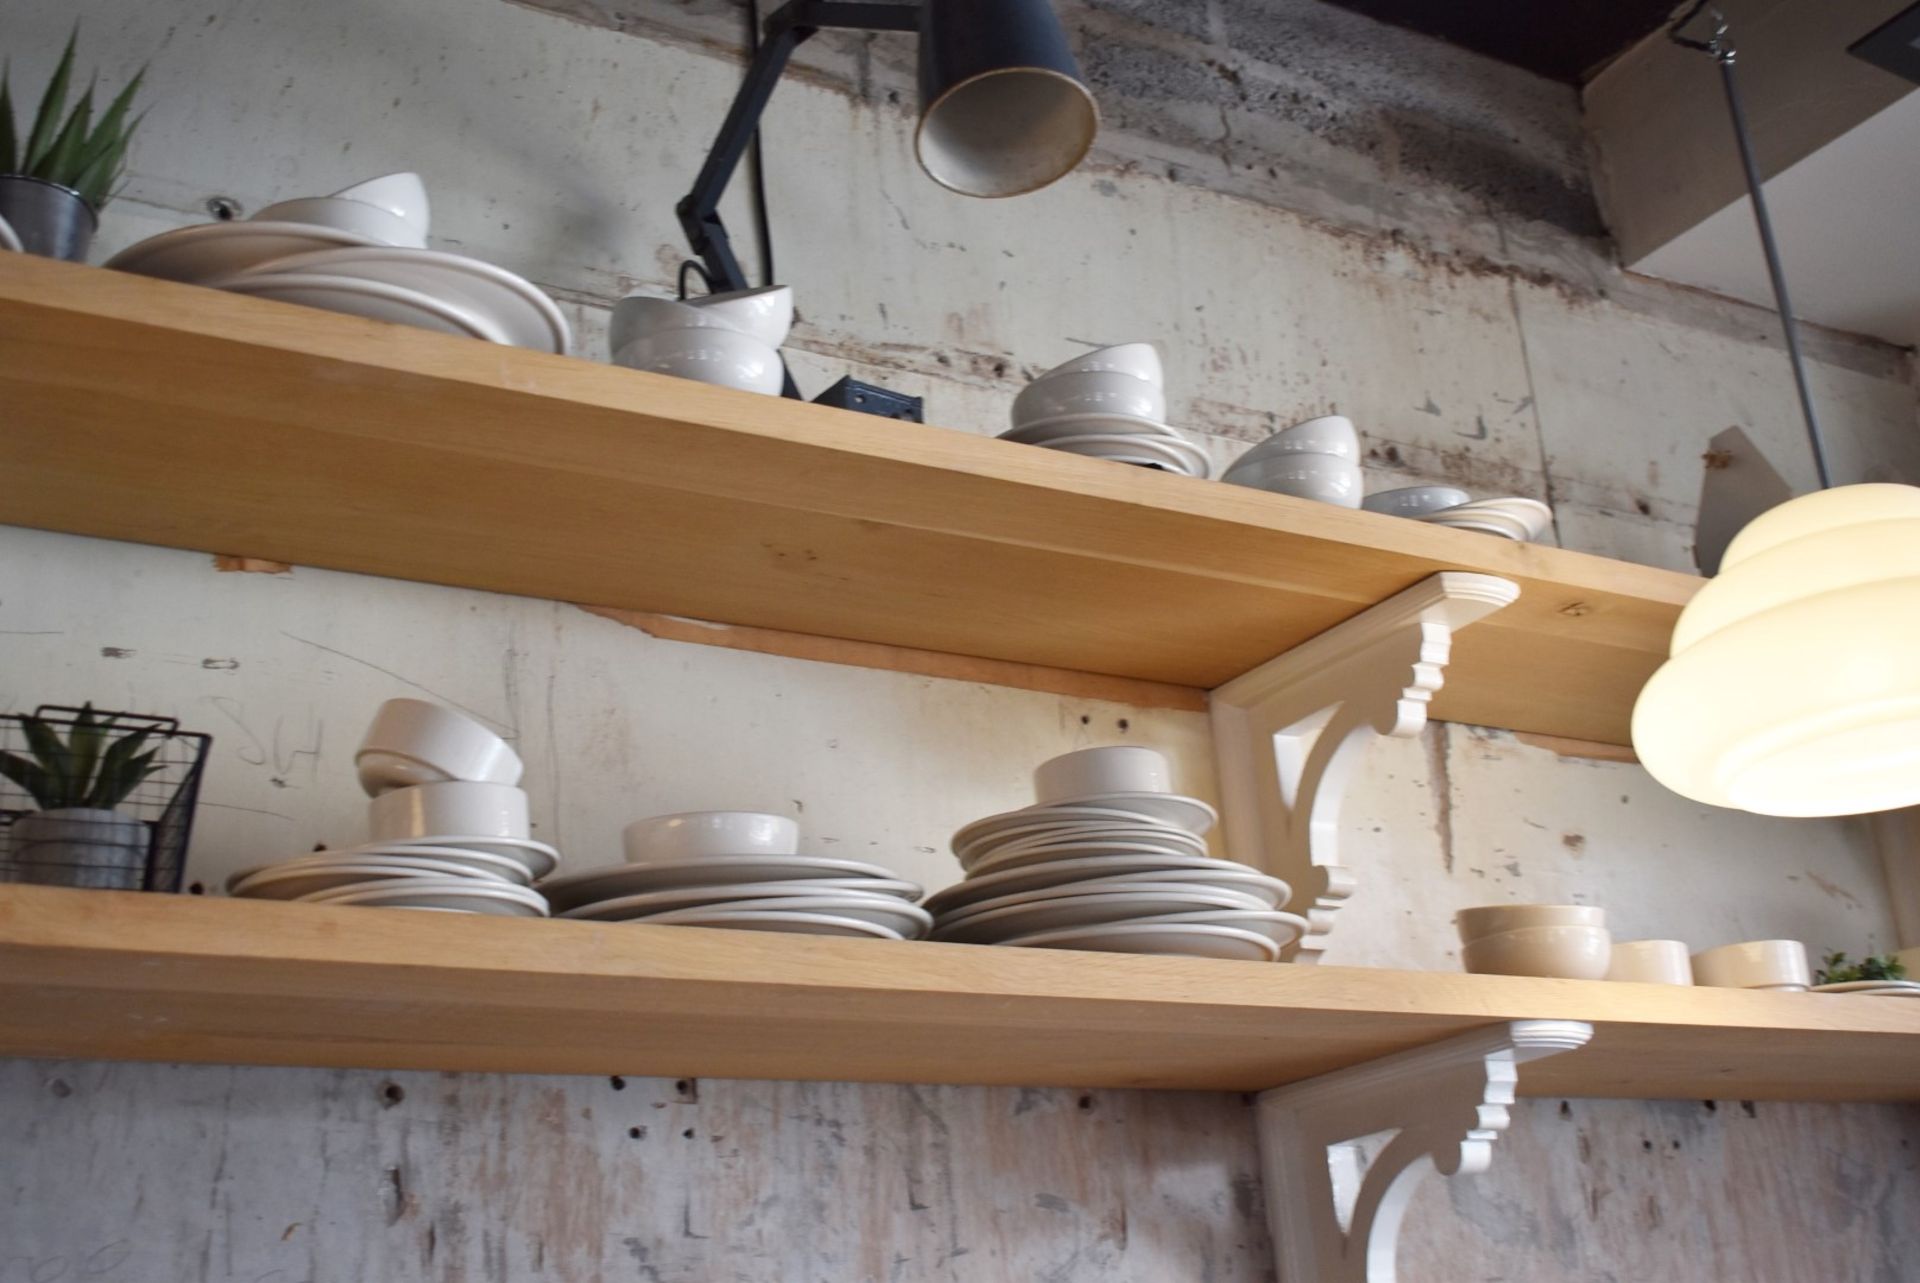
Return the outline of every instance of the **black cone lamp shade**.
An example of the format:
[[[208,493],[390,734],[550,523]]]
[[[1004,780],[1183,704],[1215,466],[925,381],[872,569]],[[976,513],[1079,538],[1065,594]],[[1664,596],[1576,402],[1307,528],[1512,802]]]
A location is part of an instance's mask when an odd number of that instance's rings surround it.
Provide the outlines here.
[[[976,197],[1006,197],[1038,190],[1070,172],[1090,150],[1099,123],[1095,101],[1082,80],[1059,19],[1048,0],[923,0],[920,25],[919,76],[922,114],[915,141],[919,160],[929,177],[951,190]]]

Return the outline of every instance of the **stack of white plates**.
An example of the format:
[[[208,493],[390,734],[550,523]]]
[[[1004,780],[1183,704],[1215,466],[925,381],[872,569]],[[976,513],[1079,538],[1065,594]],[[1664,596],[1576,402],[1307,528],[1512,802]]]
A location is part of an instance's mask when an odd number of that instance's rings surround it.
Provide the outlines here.
[[[1040,804],[976,821],[955,833],[952,846],[968,877],[930,898],[935,940],[1113,952],[1170,954],[1271,962],[1308,928],[1304,919],[1281,911],[1291,892],[1284,882],[1235,863],[1210,857],[1203,836],[1217,817],[1205,802],[1170,792],[1166,759],[1152,750],[1129,746],[1083,750],[1044,762],[1034,775]]]
[[[540,886],[559,917],[582,920],[727,928],[856,938],[915,939],[925,935],[933,919],[916,904],[922,888],[878,865],[797,854],[798,827],[786,817],[750,812],[693,812],[647,818],[629,825],[622,834],[629,862],[550,879]]]
[[[1152,344],[1132,343],[1098,349],[1054,368],[1033,381],[1017,397],[1012,408],[1012,427],[1001,439],[1203,478],[1210,469],[1204,450],[1164,423],[1166,409],[1161,362]]]
[[[325,197],[303,198],[272,205],[251,220],[214,223],[172,230],[134,245],[107,260],[106,267],[504,344],[563,354],[570,344],[570,329],[553,300],[517,274],[465,256],[424,249],[428,217],[427,196],[416,174],[394,174]]]
[[[1524,542],[1538,539],[1551,523],[1552,511],[1548,505],[1536,500],[1517,496],[1472,501],[1418,515],[1413,518],[1427,523],[1477,531]]]
[[[237,897],[526,917],[547,917],[547,902],[531,885],[538,873],[551,867],[551,860],[536,853],[510,847],[511,853],[474,847],[374,843],[343,850],[320,852],[241,871],[227,880],[227,893]]]

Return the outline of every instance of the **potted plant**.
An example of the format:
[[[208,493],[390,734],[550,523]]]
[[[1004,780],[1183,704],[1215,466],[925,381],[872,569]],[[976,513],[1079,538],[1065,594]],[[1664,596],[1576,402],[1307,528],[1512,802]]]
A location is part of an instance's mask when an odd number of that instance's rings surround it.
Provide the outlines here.
[[[40,810],[18,817],[12,826],[14,859],[24,881],[37,884],[120,889],[141,889],[152,843],[148,822],[116,810],[141,783],[164,768],[155,762],[159,749],[142,751],[153,732],[150,727],[117,734],[113,718],[97,718],[89,705],[83,707],[64,741],[51,723],[31,713],[20,717],[30,756],[0,751],[0,773],[27,792]]]
[[[84,262],[102,207],[114,193],[124,168],[127,147],[138,122],[127,115],[145,72],[137,73],[96,121],[92,83],[69,111],[67,105],[75,55],[76,32],[70,39],[24,133],[16,127],[7,76],[0,72],[0,217],[28,253]]]

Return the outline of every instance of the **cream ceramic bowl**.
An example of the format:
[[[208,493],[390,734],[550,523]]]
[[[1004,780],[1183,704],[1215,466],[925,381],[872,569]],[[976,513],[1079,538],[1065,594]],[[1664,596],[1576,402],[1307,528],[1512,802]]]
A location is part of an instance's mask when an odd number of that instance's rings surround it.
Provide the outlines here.
[[[1225,483],[1351,508],[1359,507],[1362,495],[1362,475],[1357,464],[1333,455],[1299,454],[1248,462],[1237,462],[1221,477]]]
[[[1034,789],[1038,803],[1052,804],[1099,796],[1130,793],[1166,793],[1171,791],[1170,767],[1165,756],[1154,750],[1136,746],[1114,746],[1080,750],[1057,756],[1040,764],[1034,771]]]
[[[1804,944],[1791,940],[1764,940],[1725,945],[1693,955],[1692,970],[1696,983],[1705,986],[1747,988],[1805,988],[1812,983],[1811,971]]]
[[[687,306],[716,319],[728,327],[776,348],[786,341],[794,319],[793,295],[790,286],[770,286],[761,288],[707,296],[685,300]]]
[[[517,785],[525,768],[515,752],[502,738],[464,714],[423,700],[403,698],[386,701],[377,712],[355,756],[356,766],[364,790],[376,797],[394,789],[449,780],[464,780],[507,785]]]
[[[630,295],[616,303],[609,318],[608,339],[610,351],[616,353],[643,338],[667,331],[704,328],[728,329],[724,315],[709,312],[682,301],[643,295]]]
[[[424,249],[426,241],[424,232],[398,215],[362,201],[337,197],[311,197],[284,201],[263,208],[248,221],[299,223],[332,228],[364,236],[391,246]]]
[[[1332,455],[1358,464],[1360,455],[1358,434],[1352,422],[1344,416],[1332,415],[1314,418],[1277,431],[1247,452],[1242,458],[1248,462],[1292,454]]]
[[[733,811],[703,811],[648,817],[627,825],[623,831],[623,847],[628,863],[645,864],[723,856],[766,854],[792,855],[798,851],[798,827],[794,820],[774,814]]]
[[[1048,377],[1073,373],[1106,372],[1127,374],[1160,387],[1164,382],[1163,366],[1156,348],[1149,343],[1129,343],[1099,348],[1060,364],[1040,377]]]
[[[1011,415],[1015,428],[1068,415],[1091,414],[1118,414],[1160,422],[1165,419],[1166,401],[1160,385],[1124,373],[1103,371],[1089,371],[1044,375],[1019,392],[1013,404]]]
[[[369,807],[369,831],[374,841],[400,841],[437,836],[484,837],[518,839],[530,838],[527,794],[516,786],[457,780],[417,785],[388,791],[373,799]]]
[[[1365,496],[1361,505],[1364,510],[1402,516],[1419,516],[1454,507],[1469,502],[1470,496],[1467,491],[1455,487],[1438,485],[1422,485],[1388,490]]]
[[[1682,940],[1641,940],[1614,943],[1607,980],[1616,981],[1691,986],[1694,982],[1688,946]]]
[[[785,370],[775,349],[751,337],[726,328],[673,329],[643,336],[616,352],[614,364],[772,396],[780,393]]]
[[[1611,937],[1603,927],[1564,925],[1521,928],[1485,936],[1463,945],[1462,958],[1466,970],[1471,973],[1595,980],[1605,978],[1610,965]]]
[[[430,227],[430,205],[424,183],[416,172],[402,171],[366,180],[336,192],[332,196],[375,206],[405,221],[424,239]]]
[[[1605,909],[1597,906],[1502,904],[1461,909],[1455,916],[1456,927],[1463,943],[1489,935],[1523,928],[1551,926],[1580,926],[1602,928],[1606,926]]]

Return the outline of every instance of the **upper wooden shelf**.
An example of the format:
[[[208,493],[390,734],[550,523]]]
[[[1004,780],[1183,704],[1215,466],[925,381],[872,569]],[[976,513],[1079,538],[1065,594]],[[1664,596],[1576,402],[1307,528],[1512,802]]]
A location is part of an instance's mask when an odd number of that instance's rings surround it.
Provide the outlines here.
[[[1608,1097],[1866,1100],[1920,1100],[1920,1003],[1853,996],[1772,993],[803,937],[676,927],[513,920],[309,905],[0,886],[0,1055],[379,1068],[946,1083],[1253,1090],[1282,1085],[1508,1019],[1590,1020],[1597,1030],[1588,1048],[1527,1067],[1520,1082],[1528,1094]]]
[[[1701,581],[1684,575],[941,430],[15,254],[0,262],[0,522],[1210,689],[1440,569],[1475,570],[1517,580],[1520,601],[1462,634],[1433,712],[1440,718],[1620,744],[1637,689],[1663,657],[1675,615]]]

